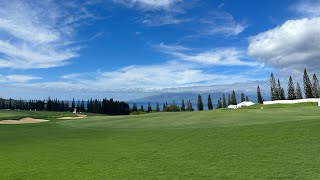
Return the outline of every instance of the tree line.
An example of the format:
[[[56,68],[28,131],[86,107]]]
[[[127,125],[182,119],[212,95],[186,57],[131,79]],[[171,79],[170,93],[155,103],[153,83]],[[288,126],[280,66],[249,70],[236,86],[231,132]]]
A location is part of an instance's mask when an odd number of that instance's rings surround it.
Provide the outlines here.
[[[51,99],[50,97],[46,100],[31,100],[27,101],[23,100],[7,99],[0,98],[0,109],[21,110],[26,110],[47,111],[68,112],[72,111],[76,108],[77,112],[88,112],[105,114],[112,115],[126,115],[130,114],[130,109],[128,104],[124,102],[116,101],[112,99],[108,100],[109,99],[104,99],[101,101],[97,99],[91,99],[87,101],[87,107],[86,109],[84,100],[79,100],[75,102],[74,97],[70,104],[70,102],[56,99]]]
[[[92,99],[88,100],[87,108],[87,112],[104,114],[113,115],[129,115],[130,113],[130,108],[128,104],[128,103],[118,101],[114,101],[113,99],[108,100],[106,98],[101,101],[97,99]]]
[[[195,111],[192,104],[190,100],[186,101],[182,98],[181,105],[182,106],[178,106],[174,101],[170,104],[166,103],[168,102],[163,103],[162,107],[162,111],[160,108],[160,104],[156,101],[156,108],[152,109],[151,103],[149,101],[146,110],[141,104],[139,108],[135,102],[132,107],[131,112],[144,112],[148,113],[153,112],[170,112],[191,111]],[[224,93],[222,96],[218,101],[217,103],[217,107],[215,109],[226,108],[230,105],[237,105],[238,103],[236,95],[236,92],[233,90],[231,94],[228,95],[228,99]],[[202,96],[199,94],[197,98],[197,107],[196,107],[198,111],[203,111],[204,109],[204,105]],[[207,97],[207,108],[208,110],[212,110],[214,109],[212,100],[210,93]],[[246,97],[244,93],[241,93],[241,102],[248,101],[249,101],[249,97],[247,95]]]
[[[289,77],[287,90],[287,94],[286,95],[283,87],[282,87],[279,79],[276,80],[276,79],[273,73],[271,73],[270,80],[270,96],[272,101],[279,100],[291,100],[307,98],[319,98],[320,91],[318,78],[317,78],[316,74],[313,74],[312,81],[310,79],[306,69],[304,69],[303,77],[304,97],[300,86],[301,85],[297,82],[295,87],[295,84],[291,76]],[[260,90],[259,85],[257,89],[258,102],[262,104],[262,101],[259,101],[263,98],[259,98],[259,94]],[[261,97],[261,92],[260,95]]]

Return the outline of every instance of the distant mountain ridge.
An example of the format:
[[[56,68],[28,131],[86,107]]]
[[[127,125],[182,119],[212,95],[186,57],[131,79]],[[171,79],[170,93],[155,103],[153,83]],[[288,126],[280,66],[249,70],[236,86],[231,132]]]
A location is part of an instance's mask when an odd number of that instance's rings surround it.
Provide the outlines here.
[[[186,101],[190,100],[193,104],[197,102],[198,93],[164,93],[162,94],[160,94],[147,97],[133,100],[129,101],[130,102],[137,102],[135,103],[142,102],[149,102],[154,103],[158,102],[161,103],[166,103],[164,102],[172,103],[174,100],[175,102],[176,103],[181,103],[182,99],[183,99]],[[223,94],[225,94],[227,101],[228,95],[228,94],[218,92],[220,93],[205,93],[199,94],[202,96],[204,104],[205,103],[207,103],[207,99],[209,94],[211,95],[211,97],[213,104],[216,104],[219,99],[222,98]],[[256,95],[249,94],[245,94],[245,96],[248,96],[249,100],[256,103],[257,102],[257,98]],[[239,103],[241,99],[241,94],[236,94],[237,100]]]

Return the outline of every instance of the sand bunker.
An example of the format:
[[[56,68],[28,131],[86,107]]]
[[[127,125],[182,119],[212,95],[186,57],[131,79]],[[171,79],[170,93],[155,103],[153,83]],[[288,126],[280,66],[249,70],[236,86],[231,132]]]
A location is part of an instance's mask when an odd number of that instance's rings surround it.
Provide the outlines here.
[[[69,120],[82,119],[87,117],[87,115],[79,115],[78,113],[77,117],[65,117],[59,118],[57,119],[64,120]]]
[[[0,124],[26,124],[37,123],[48,122],[49,120],[38,119],[28,118],[22,118],[24,119],[16,120],[2,120],[1,119]]]

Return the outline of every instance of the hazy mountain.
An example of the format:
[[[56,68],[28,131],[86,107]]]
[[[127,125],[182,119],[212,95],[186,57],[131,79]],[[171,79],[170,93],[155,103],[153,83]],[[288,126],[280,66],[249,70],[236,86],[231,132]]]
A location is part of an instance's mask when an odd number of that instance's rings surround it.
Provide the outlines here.
[[[133,100],[129,101],[132,102],[148,102],[155,103],[155,102],[164,103],[166,102],[170,103],[174,100],[176,103],[180,103],[182,99],[186,100],[184,101],[191,100],[192,103],[196,103],[198,94],[194,93],[162,93],[164,94],[160,94],[147,97]],[[223,96],[223,93],[210,93],[211,97],[213,104],[216,104],[219,99]],[[248,94],[244,94],[248,96],[250,101],[255,102],[257,102],[257,98],[256,95]],[[202,93],[201,95],[203,99],[203,102],[205,103],[207,102],[207,98],[209,94],[209,93]],[[241,99],[241,95],[240,94],[236,94],[238,103]],[[226,99],[228,98],[228,94],[224,94],[226,95]]]

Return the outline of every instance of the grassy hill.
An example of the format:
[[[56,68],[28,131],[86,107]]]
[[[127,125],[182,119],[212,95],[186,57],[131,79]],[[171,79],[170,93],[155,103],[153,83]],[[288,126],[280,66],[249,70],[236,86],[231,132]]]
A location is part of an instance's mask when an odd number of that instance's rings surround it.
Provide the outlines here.
[[[57,120],[56,117],[67,116],[70,114],[43,112],[22,112],[0,111],[0,119],[15,117],[31,117],[42,118],[52,120],[48,123],[15,125],[0,125],[1,154],[0,159],[0,179],[320,179],[320,152],[320,108],[314,104],[306,104],[284,105],[274,105],[266,106],[261,110],[259,105],[245,109],[196,112],[172,113],[157,113],[135,116],[122,116],[114,117],[90,114],[87,119],[75,120]]]

